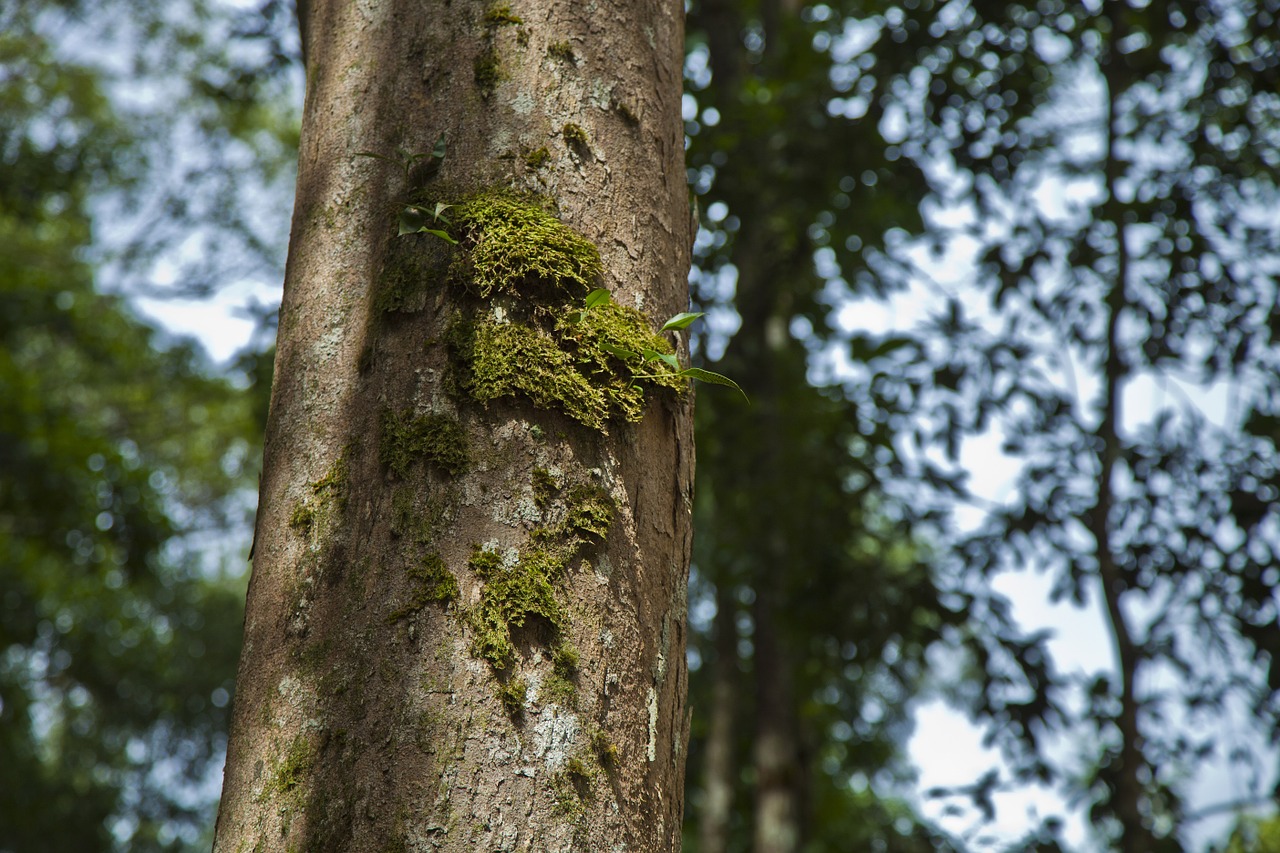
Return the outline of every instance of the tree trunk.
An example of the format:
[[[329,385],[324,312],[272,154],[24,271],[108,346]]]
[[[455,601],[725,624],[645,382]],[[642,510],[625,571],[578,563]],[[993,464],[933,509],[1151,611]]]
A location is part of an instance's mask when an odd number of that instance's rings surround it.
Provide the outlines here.
[[[774,586],[762,577],[758,583],[756,600],[754,604],[755,634],[756,719],[753,761],[756,773],[755,810],[753,853],[794,853],[800,846],[800,769],[794,707],[796,699],[791,667],[794,663],[782,644],[773,603],[777,598]]]
[[[244,638],[215,850],[644,850],[679,849],[685,736],[685,613],[692,479],[691,395],[670,372],[616,354],[639,346],[668,347],[652,330],[685,306],[690,241],[680,118],[683,20],[678,2],[581,4],[567,0],[502,3],[315,0],[301,5],[308,75],[298,183]],[[580,316],[588,290],[606,287],[615,299]]]
[[[715,657],[711,662],[712,684],[708,717],[703,776],[704,801],[698,817],[699,834],[698,853],[725,853],[728,848],[731,815],[737,767],[734,758],[735,717],[742,700],[740,694],[741,680],[738,674],[738,637],[736,623],[737,610],[729,584],[720,584],[716,593],[717,611],[714,624],[714,639]]]

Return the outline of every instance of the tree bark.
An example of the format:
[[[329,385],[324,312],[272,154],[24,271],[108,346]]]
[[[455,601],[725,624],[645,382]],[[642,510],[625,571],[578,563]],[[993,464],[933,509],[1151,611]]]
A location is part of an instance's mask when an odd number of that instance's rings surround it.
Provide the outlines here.
[[[584,359],[607,360],[566,317],[592,287],[607,287],[616,302],[593,315],[645,321],[644,335],[686,305],[690,242],[680,119],[683,19],[677,2],[579,4],[571,0],[501,3],[314,0],[302,8],[307,80],[299,172],[244,637],[215,851],[302,850],[676,850],[680,845],[686,736],[685,612],[692,482],[691,395],[677,383],[642,382],[638,405],[634,385],[605,386],[598,373],[574,368]],[[487,264],[480,246],[501,228],[513,231],[515,263]],[[427,233],[397,235],[398,215],[413,203],[450,239]],[[547,241],[565,243],[567,255],[545,256]],[[554,394],[561,380],[577,397]]]

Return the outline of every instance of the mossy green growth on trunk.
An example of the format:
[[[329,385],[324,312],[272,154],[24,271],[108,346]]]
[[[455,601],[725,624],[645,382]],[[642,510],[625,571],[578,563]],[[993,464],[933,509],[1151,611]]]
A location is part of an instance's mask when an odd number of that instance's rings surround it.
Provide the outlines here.
[[[457,581],[449,571],[442,558],[436,552],[430,552],[423,555],[418,562],[410,564],[406,572],[412,585],[409,601],[391,614],[388,621],[395,622],[421,610],[429,603],[435,602],[447,604],[455,600],[459,594],[459,587]]]
[[[561,410],[588,427],[602,431],[610,419],[638,422],[644,415],[645,383],[681,389],[686,385],[663,361],[648,362],[642,375],[636,365],[610,353],[605,346],[635,352],[647,350],[671,354],[673,346],[650,328],[647,318],[637,310],[611,302],[595,308],[575,322],[578,308],[571,303],[553,311],[547,326],[486,318],[471,322],[456,318],[449,337],[463,368],[461,387],[477,401],[486,402],[509,396],[524,396],[541,408]]]
[[[475,636],[473,646],[475,653],[486,660],[497,670],[504,670],[515,658],[515,648],[511,636],[511,627],[523,627],[531,615],[545,620],[555,634],[559,635],[565,620],[564,610],[556,598],[552,580],[564,570],[564,560],[547,550],[534,548],[521,555],[514,566],[507,567],[498,554],[477,547],[468,564],[483,582],[481,601],[468,612],[468,620]]]
[[[559,409],[590,428],[604,431],[609,420],[639,421],[643,417],[645,388],[654,385],[684,390],[688,381],[678,376],[672,347],[642,312],[609,299],[586,298],[599,288],[603,267],[597,247],[558,219],[549,202],[536,196],[499,189],[457,194],[439,186],[422,190],[412,199],[411,207],[443,231],[435,237],[455,245],[448,281],[466,292],[446,335],[458,370],[449,378],[450,388],[483,403],[511,396],[525,397],[540,408]]]
[[[487,191],[470,195],[455,204],[448,212],[454,223],[452,231],[465,250],[465,283],[484,298],[496,291],[518,295],[547,285],[561,296],[583,297],[603,273],[599,251],[593,244],[564,224],[537,197],[502,191]]]
[[[398,476],[405,476],[412,464],[419,459],[429,461],[450,474],[457,474],[466,468],[469,457],[468,441],[464,430],[456,420],[446,415],[434,414],[415,416],[407,412],[398,414],[388,409],[383,412],[381,424],[380,460]]]

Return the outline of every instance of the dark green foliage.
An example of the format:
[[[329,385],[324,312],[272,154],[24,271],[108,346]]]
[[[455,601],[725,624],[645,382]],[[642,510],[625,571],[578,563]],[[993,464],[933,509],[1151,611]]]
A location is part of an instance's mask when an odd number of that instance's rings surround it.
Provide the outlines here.
[[[960,618],[941,604],[923,542],[903,520],[903,509],[884,493],[896,456],[888,430],[865,427],[854,404],[808,384],[808,351],[817,341],[792,338],[791,328],[825,329],[826,310],[813,253],[835,250],[850,273],[862,264],[861,248],[880,246],[889,227],[918,227],[917,201],[926,186],[919,171],[888,157],[875,129],[882,107],[874,98],[860,123],[832,114],[832,57],[814,47],[822,35],[843,30],[843,13],[858,15],[856,4],[838,4],[819,20],[808,7],[798,16],[767,3],[774,16],[761,19],[749,4],[703,1],[691,9],[687,89],[704,113],[687,124],[689,177],[703,217],[695,251],[695,307],[722,317],[732,310],[742,322],[713,368],[739,380],[752,404],[728,395],[698,395],[698,461],[692,600],[721,604],[713,624],[693,624],[697,666],[690,679],[693,726],[689,771],[686,849],[696,850],[705,800],[704,781],[717,674],[727,672],[734,732],[727,780],[734,790],[726,828],[728,849],[750,849],[761,774],[752,757],[765,720],[793,742],[782,782],[804,812],[795,815],[801,850],[858,849],[868,833],[890,850],[933,850],[946,844],[893,797],[886,780],[907,781],[909,770],[900,749],[909,727],[907,708],[924,675],[924,651]],[[705,357],[726,342],[704,332],[694,340]],[[886,782],[858,796],[850,785],[873,776]],[[895,818],[910,827],[903,836],[883,830]],[[716,643],[716,630],[728,631],[728,643]],[[750,647],[737,630],[750,624]],[[865,174],[894,180],[849,180]]]
[[[1206,755],[1227,748],[1222,738],[1183,727],[1184,715],[1219,719],[1232,707],[1251,708],[1257,742],[1273,741],[1280,714],[1280,635],[1274,630],[1280,482],[1274,422],[1279,305],[1273,279],[1280,257],[1280,229],[1257,216],[1280,205],[1278,2],[1263,2],[977,4],[952,20],[935,4],[919,3],[873,51],[875,65],[901,116],[904,159],[945,164],[956,180],[936,183],[930,205],[965,205],[982,228],[931,221],[924,235],[943,252],[958,238],[972,241],[977,266],[966,298],[952,298],[910,338],[852,340],[854,354],[870,365],[850,391],[893,432],[939,448],[946,463],[921,465],[918,506],[943,506],[968,496],[956,462],[967,439],[996,429],[1019,470],[1011,498],[987,512],[980,527],[953,544],[958,602],[986,618],[962,639],[983,677],[971,705],[1011,761],[1012,773],[994,788],[1040,779],[1089,804],[1089,819],[1102,844],[1124,850],[1175,849],[1187,824],[1181,779],[1204,774]],[[1012,568],[1049,573],[1053,599],[1100,612],[1119,663],[1115,672],[1079,676],[1056,672],[1044,632],[1025,633],[989,581]],[[1083,779],[1045,754],[1045,733],[1066,733],[1088,746],[1090,768]],[[922,276],[899,256],[878,268],[880,285],[901,286]],[[1055,212],[1039,192],[1054,187],[1093,188]],[[1257,778],[1258,759],[1246,748],[1229,757],[1239,778]],[[1231,388],[1231,412],[1213,412],[1209,394]],[[906,87],[907,66],[928,68],[919,88]],[[912,400],[911,411],[892,415],[895,400]]]
[[[0,847],[13,851],[205,850],[212,818],[205,790],[219,765],[239,645],[249,504],[270,372],[270,357],[240,360],[253,397],[221,381],[197,350],[138,321],[121,297],[101,295],[86,259],[119,248],[109,269],[114,285],[146,268],[164,241],[190,228],[189,215],[219,182],[216,166],[181,180],[181,204],[164,205],[166,190],[137,180],[162,159],[162,138],[173,126],[139,106],[128,123],[118,121],[106,93],[110,75],[61,49],[53,35],[86,43],[99,33],[146,26],[147,4],[128,5],[140,18],[121,15],[123,4],[7,3],[0,11],[0,389],[0,817]],[[247,101],[211,103],[174,72],[175,64],[198,76],[210,55],[187,43],[164,54],[168,82],[228,123],[218,131],[224,153],[261,131],[266,114]],[[225,197],[206,234],[220,233],[222,254],[206,262],[245,276],[264,259],[245,250],[242,211]],[[112,247],[91,244],[90,200],[100,203],[117,241]],[[182,259],[175,290],[207,284],[201,264]],[[161,27],[147,43],[139,30],[123,39],[141,49],[183,39]],[[126,201],[153,216],[144,229],[118,212]],[[273,141],[255,136],[266,167]],[[116,68],[121,42],[107,49]],[[146,74],[147,61],[139,54],[136,70]]]

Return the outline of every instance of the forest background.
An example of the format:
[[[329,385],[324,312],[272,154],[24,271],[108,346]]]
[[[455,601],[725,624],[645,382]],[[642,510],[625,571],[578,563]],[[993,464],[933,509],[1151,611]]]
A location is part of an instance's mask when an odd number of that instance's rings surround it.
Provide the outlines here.
[[[694,341],[699,359],[742,383],[752,405],[715,389],[699,391],[697,532],[690,604],[692,724],[687,850],[1275,850],[1280,473],[1275,450],[1280,426],[1280,198],[1280,2],[831,2],[700,0],[689,5],[684,111],[691,204],[700,218],[690,287],[707,320]],[[288,2],[15,0],[0,7],[0,789],[0,850],[207,850],[225,744],[293,177],[303,76]]]

